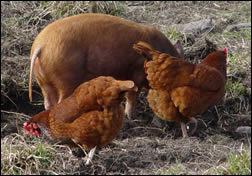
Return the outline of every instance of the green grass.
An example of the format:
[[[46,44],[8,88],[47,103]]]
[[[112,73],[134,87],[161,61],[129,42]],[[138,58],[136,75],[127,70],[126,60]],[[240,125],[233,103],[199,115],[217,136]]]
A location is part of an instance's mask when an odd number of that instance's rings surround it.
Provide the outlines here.
[[[230,153],[228,156],[228,160],[226,166],[218,171],[217,172],[216,174],[227,175],[251,175],[251,153],[248,149],[247,151],[243,151],[242,153],[234,152],[236,153]]]
[[[176,30],[176,29],[172,27],[171,26],[168,30],[163,32],[166,37],[170,40],[174,42],[173,43],[180,39],[181,39],[182,33]]]
[[[241,154],[235,153],[230,154],[228,158],[228,165],[227,172],[232,175],[236,174],[243,175],[251,175],[251,154],[245,152]]]
[[[251,29],[242,29],[239,31],[230,31],[232,32],[226,31],[221,34],[221,35],[226,38],[231,38],[239,40],[251,40]]]
[[[241,153],[237,152],[233,152],[229,153],[227,157],[227,161],[218,166],[214,166],[207,171],[208,172],[203,173],[203,175],[208,174],[213,175],[211,174],[218,175],[251,175],[251,154],[250,149],[246,149]],[[189,174],[190,172],[191,171],[185,169],[188,168],[184,162],[184,164],[177,161],[176,162],[176,163],[172,165],[169,169],[160,173],[162,175],[176,175]],[[194,169],[192,168],[191,168],[192,170]]]
[[[243,83],[242,84],[241,80],[239,80],[235,82],[233,82],[229,79],[227,79],[226,84],[226,89],[232,97],[237,97],[243,95],[247,94],[246,93],[246,89],[247,90]]]
[[[26,143],[23,137],[23,136],[16,135],[16,137],[12,138],[6,138],[3,140],[1,140],[1,149],[2,147],[1,156],[1,172],[8,174],[20,175],[23,174],[40,173],[38,170],[39,168],[44,169],[42,168],[47,169],[51,165],[54,160],[54,151],[51,150],[51,146],[47,144],[41,143],[37,141],[33,145],[29,144]],[[9,145],[9,143],[17,143],[14,145]]]
[[[161,175],[182,175],[186,174],[185,167],[185,166],[177,161],[176,162],[176,163],[170,167],[167,171],[162,172]]]
[[[40,1],[40,4],[47,7],[48,5],[49,7],[49,5],[48,1]]]

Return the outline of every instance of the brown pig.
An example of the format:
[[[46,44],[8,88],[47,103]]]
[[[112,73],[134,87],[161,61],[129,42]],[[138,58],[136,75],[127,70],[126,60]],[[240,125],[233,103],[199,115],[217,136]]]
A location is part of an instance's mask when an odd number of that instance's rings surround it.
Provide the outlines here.
[[[155,28],[151,26],[140,24],[114,16],[101,14],[81,14],[55,21],[42,30],[33,43],[31,51],[31,61],[29,87],[29,97],[32,102],[32,76],[34,71],[38,83],[42,91],[44,98],[44,103],[45,109],[49,109],[53,106],[69,96],[80,84],[99,76],[110,76],[120,80],[133,80],[140,90],[141,87],[148,87],[143,65],[144,63],[144,57],[135,52],[132,48],[133,44],[140,40],[147,42],[160,51],[176,57],[183,57],[183,50],[179,42],[173,46],[169,40],[159,31]],[[127,94],[126,113],[130,117],[130,112],[134,109],[136,94]]]

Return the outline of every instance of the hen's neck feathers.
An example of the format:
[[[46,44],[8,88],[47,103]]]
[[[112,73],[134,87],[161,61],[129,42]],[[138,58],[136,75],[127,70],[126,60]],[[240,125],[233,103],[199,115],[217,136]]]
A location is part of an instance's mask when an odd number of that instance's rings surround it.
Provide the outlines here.
[[[36,116],[33,116],[29,123],[32,123],[33,122],[37,124],[42,132],[45,133],[45,131],[47,131],[46,133],[50,132],[48,131],[49,129],[49,114],[50,110],[46,110],[41,112],[40,113],[35,115]]]
[[[30,123],[36,123],[39,128],[42,132],[44,134],[49,137],[64,138],[68,138],[68,131],[66,130],[70,129],[69,127],[69,123],[57,122],[54,118],[50,118],[50,110],[45,110],[34,116],[30,121]]]
[[[35,117],[34,115],[30,121],[31,122],[39,123],[40,125],[47,126],[48,128],[49,122],[48,124],[48,119],[50,110],[47,110],[43,111],[38,114],[35,115]]]
[[[207,56],[200,64],[207,65],[215,68],[221,72],[226,78],[226,55],[227,55],[225,51],[218,51],[213,53],[212,53]]]

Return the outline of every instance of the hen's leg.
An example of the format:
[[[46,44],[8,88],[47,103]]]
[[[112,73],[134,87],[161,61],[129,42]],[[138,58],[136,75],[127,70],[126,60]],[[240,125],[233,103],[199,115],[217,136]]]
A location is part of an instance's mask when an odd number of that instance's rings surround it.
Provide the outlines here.
[[[88,165],[90,164],[90,161],[91,163],[96,149],[96,147],[92,148],[94,149],[91,149],[87,156],[87,159],[85,164]]]
[[[52,107],[57,104],[58,99],[57,94],[57,90],[51,85],[47,83],[43,83],[43,82],[39,80],[41,79],[37,79],[37,81],[42,91],[42,92],[44,99],[44,104],[45,110],[47,110],[51,108]]]
[[[180,122],[182,132],[183,138],[189,137],[188,136],[186,128],[186,124],[184,122]]]
[[[191,118],[190,122],[188,123],[193,123],[194,125],[190,133],[189,134],[190,136],[194,134],[196,130],[198,125],[198,121],[194,118]]]

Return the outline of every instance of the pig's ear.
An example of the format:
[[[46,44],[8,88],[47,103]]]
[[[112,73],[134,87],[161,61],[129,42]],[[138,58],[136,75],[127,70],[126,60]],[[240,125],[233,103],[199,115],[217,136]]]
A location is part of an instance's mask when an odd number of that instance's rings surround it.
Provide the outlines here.
[[[180,57],[180,58],[184,58],[184,51],[180,40],[176,40],[178,41],[174,44],[174,46],[176,49]]]

